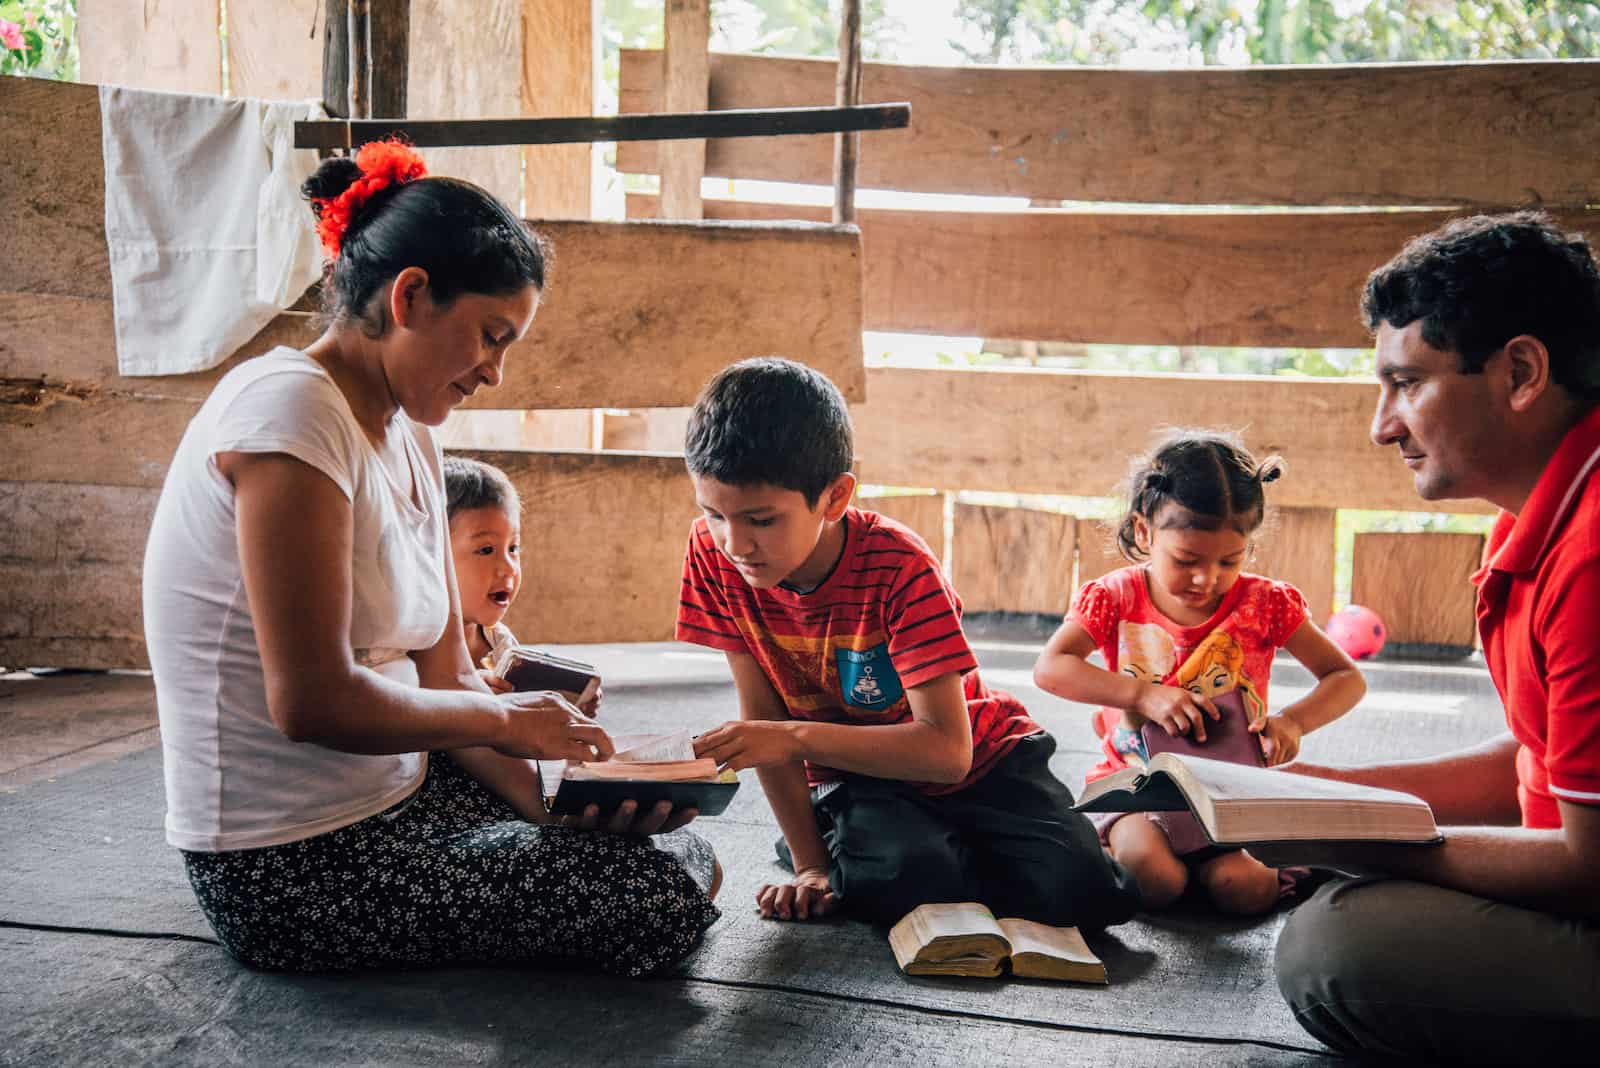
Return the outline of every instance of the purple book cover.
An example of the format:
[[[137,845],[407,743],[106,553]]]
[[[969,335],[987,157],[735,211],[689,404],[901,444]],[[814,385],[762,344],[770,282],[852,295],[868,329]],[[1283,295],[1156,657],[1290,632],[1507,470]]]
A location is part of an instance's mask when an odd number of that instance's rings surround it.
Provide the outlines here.
[[[1221,714],[1220,720],[1204,719],[1206,742],[1198,743],[1191,734],[1168,736],[1159,724],[1147,723],[1140,730],[1148,754],[1153,757],[1160,752],[1173,752],[1181,756],[1192,756],[1228,762],[1266,767],[1259,736],[1248,731],[1248,718],[1240,692],[1235,689],[1211,699]]]

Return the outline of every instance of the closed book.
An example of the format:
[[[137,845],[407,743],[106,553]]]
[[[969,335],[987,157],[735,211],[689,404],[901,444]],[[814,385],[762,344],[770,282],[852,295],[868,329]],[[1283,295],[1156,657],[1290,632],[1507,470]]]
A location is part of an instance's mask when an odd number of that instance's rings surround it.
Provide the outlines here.
[[[559,656],[526,645],[514,645],[503,650],[494,664],[494,674],[510,684],[515,691],[557,691],[577,695],[578,704],[592,699],[602,683],[594,666],[577,660]]]

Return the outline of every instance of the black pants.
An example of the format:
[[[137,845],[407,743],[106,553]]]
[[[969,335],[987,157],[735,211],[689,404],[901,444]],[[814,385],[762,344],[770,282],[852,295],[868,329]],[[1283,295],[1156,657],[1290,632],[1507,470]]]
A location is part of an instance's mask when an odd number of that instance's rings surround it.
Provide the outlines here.
[[[1054,925],[1101,927],[1129,920],[1141,904],[1133,878],[1105,853],[1088,818],[1071,810],[1073,796],[1047,767],[1057,745],[1050,735],[1042,733],[1024,739],[977,783],[952,795],[930,796],[904,782],[852,775],[837,784],[816,790],[813,808],[831,857],[831,885],[850,911],[882,923],[893,923],[921,903],[979,901],[1000,917],[1019,917]]]

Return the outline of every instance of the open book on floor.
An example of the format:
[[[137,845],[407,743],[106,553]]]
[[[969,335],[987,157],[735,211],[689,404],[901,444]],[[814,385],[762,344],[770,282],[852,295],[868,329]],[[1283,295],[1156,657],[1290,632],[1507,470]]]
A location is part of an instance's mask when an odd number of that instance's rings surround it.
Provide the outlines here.
[[[642,811],[666,799],[677,809],[695,807],[701,815],[718,815],[726,809],[739,785],[734,771],[718,772],[715,760],[695,758],[691,733],[668,735],[619,736],[613,740],[618,750],[610,760],[597,762],[568,762],[554,775],[551,765],[541,761],[541,774],[545,781],[546,809],[557,814],[581,814],[589,804],[597,805],[603,818],[627,800],[634,800]]]
[[[1075,807],[1083,812],[1160,811],[1192,811],[1213,843],[1224,845],[1295,841],[1353,841],[1431,843],[1442,840],[1429,805],[1410,794],[1168,752],[1154,755],[1144,769],[1123,769],[1085,786]]]
[[[998,976],[1009,966],[1013,976],[1107,984],[1105,965],[1092,953],[1075,927],[1054,927],[1018,918],[996,919],[988,908],[978,902],[921,904],[892,927],[889,940],[899,966],[908,975]]]

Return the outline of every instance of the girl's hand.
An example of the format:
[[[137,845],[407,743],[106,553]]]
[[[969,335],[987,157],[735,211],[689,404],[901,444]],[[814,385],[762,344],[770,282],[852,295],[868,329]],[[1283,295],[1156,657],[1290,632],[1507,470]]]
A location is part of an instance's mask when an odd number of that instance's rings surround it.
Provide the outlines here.
[[[1129,711],[1146,721],[1156,723],[1171,737],[1192,731],[1195,742],[1204,743],[1206,739],[1204,721],[1207,715],[1213,720],[1220,720],[1220,713],[1211,701],[1184,688],[1162,685],[1143,687],[1141,694]]]
[[[715,759],[719,767],[736,771],[791,763],[799,759],[793,725],[790,721],[758,720],[731,721],[698,736],[694,741],[695,757]]]
[[[511,684],[498,676],[490,669],[484,668],[478,668],[477,674],[493,693],[500,694],[513,692]]]
[[[496,750],[510,756],[528,759],[593,761],[609,759],[615,751],[608,734],[559,693],[545,691],[527,691],[502,694],[496,698],[507,712],[505,736],[493,745]]]
[[[831,889],[826,868],[806,868],[797,873],[790,883],[781,885],[764,885],[757,891],[757,902],[762,918],[795,919],[803,921],[813,917],[826,916],[837,907],[838,897]]]
[[[1249,731],[1260,735],[1262,748],[1268,767],[1275,767],[1292,761],[1298,755],[1304,731],[1297,721],[1280,713],[1275,713],[1250,724]]]

